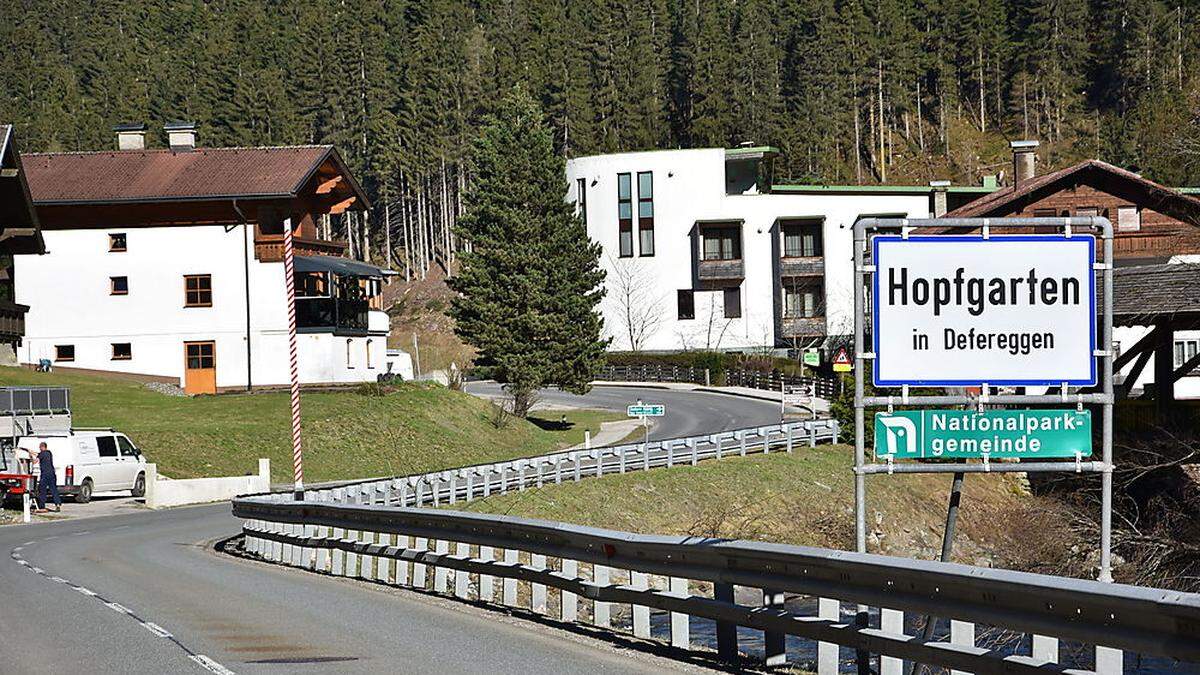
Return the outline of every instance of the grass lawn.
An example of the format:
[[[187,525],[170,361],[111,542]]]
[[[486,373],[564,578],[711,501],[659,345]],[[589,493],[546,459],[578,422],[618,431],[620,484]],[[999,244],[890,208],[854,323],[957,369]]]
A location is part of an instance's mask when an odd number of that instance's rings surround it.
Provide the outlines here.
[[[627,418],[623,413],[601,410],[547,410],[530,412],[528,420],[541,429],[557,434],[563,447],[581,444],[585,441],[585,431],[590,431],[593,438],[600,432],[602,422],[623,420]],[[561,421],[565,418],[566,422]]]
[[[582,440],[584,428],[599,429],[599,422],[617,414],[592,411],[571,411],[566,429],[545,430],[530,422],[510,418],[499,430],[493,423],[492,406],[488,402],[432,384],[406,383],[390,394],[379,396],[348,392],[302,394],[306,482],[420,472],[553,451]],[[170,397],[147,389],[141,383],[117,377],[59,372],[44,374],[22,368],[0,367],[0,385],[70,386],[75,426],[110,426],[128,434],[163,474],[177,478],[244,474],[256,470],[258,456],[271,458],[273,478],[283,481],[292,477],[288,393],[232,394],[191,398]]]
[[[854,546],[852,448],[840,445],[704,462],[698,465],[629,473],[495,496],[455,508],[548,519],[643,533],[682,534],[762,540],[852,550]],[[873,551],[933,558],[939,550],[951,475],[896,475],[868,477],[869,532]],[[1006,474],[983,475],[967,475],[960,516],[956,559],[967,563],[1013,544],[1014,528],[1031,516],[1032,499],[1024,495],[1016,479]]]

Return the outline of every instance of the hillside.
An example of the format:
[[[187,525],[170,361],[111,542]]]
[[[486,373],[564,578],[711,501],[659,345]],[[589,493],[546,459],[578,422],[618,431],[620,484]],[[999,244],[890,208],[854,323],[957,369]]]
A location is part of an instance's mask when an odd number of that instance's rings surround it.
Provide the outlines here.
[[[840,444],[785,454],[758,455],[607,477],[601,479],[547,486],[471,502],[466,510],[548,519],[635,532],[740,538],[850,550],[854,548],[852,448]],[[1062,543],[1072,540],[1052,502],[1028,496],[1022,483],[1012,475],[967,476],[953,560],[970,564],[1044,570],[1054,565],[1062,573],[1078,572],[1079,561],[1069,561]],[[951,476],[895,475],[868,479],[869,551],[932,560],[939,554]],[[1035,536],[1026,528],[1030,521],[1044,523]]]
[[[596,433],[600,422],[613,418],[612,414],[584,411],[568,415],[580,425],[560,431],[543,430],[531,422],[509,418],[497,429],[491,403],[433,384],[405,383],[386,395],[373,395],[378,389],[366,386],[359,392],[303,393],[305,477],[308,482],[421,472],[551,451],[581,438],[584,423]],[[0,370],[0,385],[70,386],[75,426],[110,426],[127,433],[164,475],[179,478],[243,474],[254,470],[257,457],[270,457],[274,480],[291,480],[291,453],[287,392],[208,396],[192,398],[164,396],[128,378],[59,372],[47,374],[3,366]]]

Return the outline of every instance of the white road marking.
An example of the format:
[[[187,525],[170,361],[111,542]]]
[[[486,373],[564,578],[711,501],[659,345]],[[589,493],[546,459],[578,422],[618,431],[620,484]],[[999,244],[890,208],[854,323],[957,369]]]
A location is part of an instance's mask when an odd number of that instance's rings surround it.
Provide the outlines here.
[[[21,565],[28,567],[30,563],[22,559],[20,559],[16,562]]]
[[[81,531],[73,534],[72,536],[80,536],[88,534],[90,534],[90,531],[84,530],[86,531]]]
[[[167,638],[172,637],[172,634],[153,622],[143,621],[141,625],[152,633],[160,637]]]
[[[195,654],[190,656],[191,659],[209,671],[221,675],[234,675],[233,672],[214,660],[204,655]]]
[[[117,612],[125,614],[132,614],[131,610],[116,602],[105,602],[105,605]]]
[[[67,584],[70,582],[62,577],[54,576],[49,576],[48,578],[53,581],[60,583]]]
[[[94,598],[97,594],[89,589],[85,587],[79,586],[74,586],[73,589],[83,594]]]
[[[29,569],[34,572],[38,574],[44,574],[44,570],[42,568],[34,566],[31,566]]]
[[[15,553],[20,552],[22,549],[23,551],[24,546],[19,546],[13,549],[14,554]]]
[[[23,547],[31,545],[36,542],[33,541],[23,542],[22,547]]]

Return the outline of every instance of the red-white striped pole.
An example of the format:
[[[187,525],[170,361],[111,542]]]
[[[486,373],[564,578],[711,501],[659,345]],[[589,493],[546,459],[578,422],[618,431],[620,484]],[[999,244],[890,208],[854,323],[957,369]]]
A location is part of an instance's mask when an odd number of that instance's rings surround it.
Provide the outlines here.
[[[300,389],[298,371],[296,303],[294,276],[294,257],[292,223],[289,218],[284,220],[284,268],[286,289],[288,304],[288,325],[291,421],[294,471],[294,493],[296,500],[302,500],[304,491],[303,484],[303,464],[301,434],[301,414]]]

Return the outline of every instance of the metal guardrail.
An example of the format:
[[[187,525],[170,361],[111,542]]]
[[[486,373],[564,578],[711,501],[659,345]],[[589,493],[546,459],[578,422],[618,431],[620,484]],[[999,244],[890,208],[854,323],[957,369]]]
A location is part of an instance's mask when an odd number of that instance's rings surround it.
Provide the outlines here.
[[[783,657],[785,634],[818,641],[818,673],[838,673],[837,645],[880,654],[879,673],[900,674],[905,659],[972,672],[1084,672],[1059,663],[1059,638],[1096,645],[1096,673],[1120,673],[1123,651],[1200,662],[1200,595],[1009,571],[776,544],[691,537],[642,535],[538,520],[451,511],[332,503],[333,494],[319,495],[319,501],[296,502],[285,494],[235,499],[234,515],[245,519],[246,550],[267,560],[325,573],[423,589],[477,601],[524,608],[569,622],[581,621],[612,629],[614,608],[628,614],[634,636],[650,637],[650,611],[670,612],[670,643],[682,649],[690,646],[689,616],[715,620],[719,656],[737,659],[737,625],[766,631],[767,660]],[[975,623],[1034,635],[1028,654],[1010,653],[975,645]],[[904,613],[953,618],[950,640],[925,640],[905,633]],[[821,598],[816,616],[792,609],[781,601],[787,593]],[[845,604],[880,607],[878,626],[867,625],[863,607],[857,609],[858,620],[844,620],[841,609]],[[758,589],[762,603],[746,603],[744,589]]]
[[[513,517],[418,508],[456,503],[565,480],[695,462],[837,439],[836,420],[810,420],[683,439],[563,452],[412,476],[362,482],[309,491],[300,503],[288,492],[235,499],[234,515],[245,519],[246,551],[270,561],[334,575],[354,577],[528,610],[569,622],[580,621],[649,638],[651,611],[669,612],[669,643],[683,649],[691,647],[690,616],[715,620],[718,657],[738,661],[737,625],[765,631],[767,663],[783,663],[787,634],[816,641],[817,671],[823,675],[839,672],[838,645],[878,655],[881,675],[901,675],[905,659],[970,672],[1086,672],[1060,660],[1060,639],[1094,645],[1095,673],[1121,673],[1124,650],[1200,663],[1200,595],[952,564],[766,543],[687,537],[645,535]],[[950,618],[949,640],[925,640],[906,633],[906,614]],[[1024,654],[976,644],[976,624],[1023,633]],[[818,598],[816,616],[783,604],[788,594]]]
[[[25,387],[13,386],[15,387],[0,387],[0,414],[5,416],[40,413],[64,413],[70,411],[70,389],[66,387],[39,387],[35,386]]]
[[[814,446],[820,442],[837,442],[840,427],[835,419],[798,421],[674,439],[565,451],[395,478],[376,479],[307,490],[306,494],[332,495],[336,501],[375,502],[362,495],[386,495],[385,503],[407,506],[438,506],[528,487],[596,476],[688,464],[731,456],[770,452],[778,448],[790,453],[797,445]]]
[[[831,399],[837,396],[839,384],[837,380],[823,377],[803,377],[785,374],[777,370],[765,371],[737,368],[724,369],[725,386],[740,386],[778,392],[783,387],[812,387],[819,398]],[[618,382],[675,382],[701,384],[709,384],[710,377],[706,378],[706,369],[687,366],[656,364],[632,364],[628,365],[604,365],[596,379]]]

